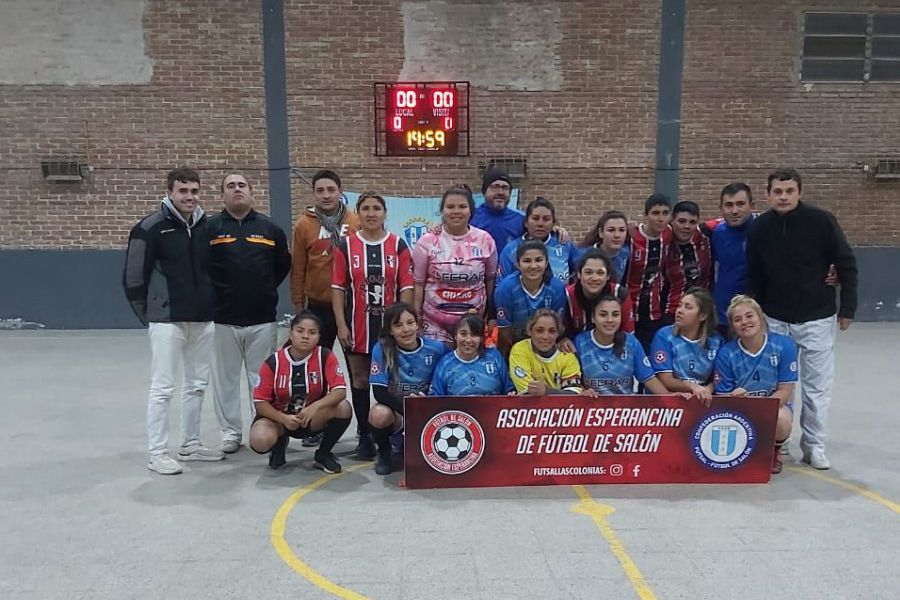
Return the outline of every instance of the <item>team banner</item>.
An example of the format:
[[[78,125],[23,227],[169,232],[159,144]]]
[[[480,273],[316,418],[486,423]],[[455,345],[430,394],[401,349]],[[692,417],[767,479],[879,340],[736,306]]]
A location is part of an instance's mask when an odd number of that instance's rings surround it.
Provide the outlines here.
[[[432,197],[403,197],[385,196],[387,211],[385,229],[403,237],[411,248],[421,236],[431,228],[440,223],[440,196]],[[347,191],[343,193],[345,202],[351,207],[355,207],[360,193]],[[513,189],[508,204],[509,208],[516,209],[518,205],[519,189]],[[483,194],[477,193],[473,195],[476,207],[484,203]]]
[[[769,481],[779,400],[772,398],[714,397],[710,407],[678,396],[605,396],[597,398],[567,395],[540,397],[507,396],[497,397],[406,397],[405,402],[405,456],[406,486],[412,489],[451,487],[649,483],[764,483]]]

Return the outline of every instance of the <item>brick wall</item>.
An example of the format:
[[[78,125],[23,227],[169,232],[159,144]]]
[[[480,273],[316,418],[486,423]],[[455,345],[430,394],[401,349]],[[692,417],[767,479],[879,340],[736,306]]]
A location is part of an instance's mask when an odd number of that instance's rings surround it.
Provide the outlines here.
[[[466,58],[511,38],[527,41],[538,29],[497,36],[499,3],[486,1],[465,3],[466,34],[449,54],[430,39],[406,39],[403,19],[420,18],[399,0],[335,1],[329,3],[289,1],[285,5],[291,163],[305,168],[334,167],[351,190],[373,189],[395,195],[438,194],[452,182],[478,183],[478,163],[495,156],[528,158],[525,199],[541,194],[557,202],[562,223],[580,235],[605,208],[619,208],[636,217],[653,184],[659,15],[658,3],[517,1],[511,12],[535,11],[560,38],[546,46],[553,55],[553,76],[516,86],[514,79],[494,80],[489,72],[467,72]],[[66,86],[0,85],[0,175],[7,184],[0,200],[0,248],[121,248],[131,225],[157,204],[168,169],[183,162],[201,168],[204,206],[215,209],[218,204],[217,182],[224,169],[242,169],[255,179],[265,209],[266,148],[260,14],[258,1],[183,2],[156,0],[146,2],[143,22],[146,51],[154,65],[150,85]],[[900,184],[873,184],[854,164],[866,157],[900,154],[900,84],[802,86],[797,78],[803,3],[765,0],[749,4],[700,0],[688,3],[682,138],[682,197],[699,200],[706,211],[716,212],[720,187],[737,178],[750,182],[762,203],[766,172],[775,165],[792,164],[804,172],[807,196],[836,211],[854,243],[900,245]],[[469,158],[382,158],[373,156],[372,82],[398,80],[407,58],[408,44],[426,52],[446,52],[441,78],[472,80],[471,151]],[[66,189],[41,182],[40,159],[54,153],[79,156],[96,168],[85,185]],[[310,200],[308,185],[294,184],[294,215]],[[860,10],[857,2],[838,0],[828,8]],[[535,19],[507,19],[507,28],[524,27]],[[900,10],[896,2],[861,8]]]

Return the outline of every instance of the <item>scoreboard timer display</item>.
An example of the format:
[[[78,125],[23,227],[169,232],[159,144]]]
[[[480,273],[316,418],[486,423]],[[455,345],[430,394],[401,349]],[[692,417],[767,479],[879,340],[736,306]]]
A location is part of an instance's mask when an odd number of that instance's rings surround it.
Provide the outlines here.
[[[414,83],[394,83],[376,84],[376,154],[390,156],[460,156],[460,132],[465,133],[466,146],[462,155],[468,155],[468,84],[437,82],[418,82]]]

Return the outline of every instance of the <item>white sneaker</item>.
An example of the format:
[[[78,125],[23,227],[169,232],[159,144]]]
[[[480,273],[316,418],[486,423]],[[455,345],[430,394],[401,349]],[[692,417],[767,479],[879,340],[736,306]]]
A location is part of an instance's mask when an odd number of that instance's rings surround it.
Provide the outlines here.
[[[182,473],[182,466],[166,453],[165,454],[151,455],[148,464],[148,469],[162,475],[172,475]]]
[[[190,444],[192,445],[182,447],[179,453],[179,459],[185,461],[218,461],[224,459],[225,455],[221,450],[214,450],[206,447],[201,444]]]
[[[228,439],[223,441],[222,446],[222,451],[226,454],[231,454],[235,453],[239,450],[240,446],[240,440]]]
[[[825,453],[824,448],[818,447],[804,450],[802,461],[819,470],[828,470],[831,466],[830,462]]]

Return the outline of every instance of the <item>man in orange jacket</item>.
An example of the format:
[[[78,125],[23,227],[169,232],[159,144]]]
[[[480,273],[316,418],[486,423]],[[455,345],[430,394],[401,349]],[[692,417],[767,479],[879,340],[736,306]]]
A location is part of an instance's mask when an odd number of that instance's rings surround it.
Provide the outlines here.
[[[343,203],[341,181],[337,174],[329,170],[320,170],[312,178],[315,205],[306,209],[296,222],[293,229],[291,284],[292,302],[297,312],[307,308],[316,314],[322,321],[320,345],[329,349],[333,347],[337,333],[336,324],[331,302],[333,250],[340,238],[351,234],[359,229],[359,216]]]

